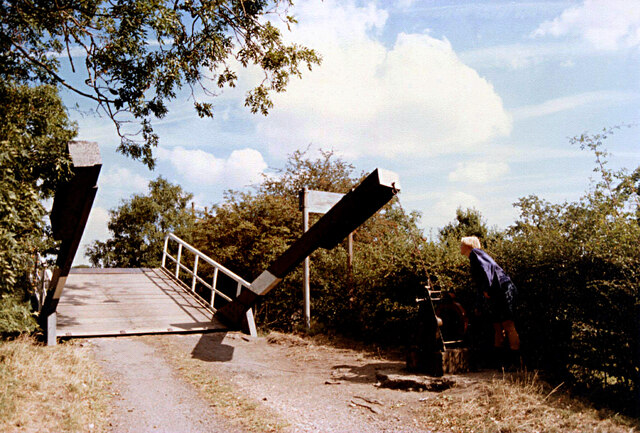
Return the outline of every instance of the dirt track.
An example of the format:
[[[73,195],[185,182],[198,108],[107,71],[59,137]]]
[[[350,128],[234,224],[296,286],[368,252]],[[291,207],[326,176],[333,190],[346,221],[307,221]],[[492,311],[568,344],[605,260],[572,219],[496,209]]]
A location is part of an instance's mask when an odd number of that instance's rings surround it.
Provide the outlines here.
[[[226,432],[234,431],[229,424],[214,416],[209,409],[209,405],[193,387],[183,381],[163,357],[161,353],[143,339],[134,337],[104,338],[92,340],[92,346],[96,357],[111,383],[113,395],[110,422],[111,431],[120,433],[157,432],[173,433]]]
[[[221,418],[198,390],[184,380],[181,372],[169,360],[173,354],[186,355],[209,374],[227,380],[235,392],[275,412],[284,425],[279,431],[294,432],[421,432],[415,417],[415,411],[436,393],[393,390],[377,386],[376,371],[401,371],[405,364],[399,359],[383,359],[352,350],[316,345],[298,338],[279,334],[253,339],[237,333],[203,334],[108,338],[93,340],[92,345],[96,354],[110,380],[116,397],[111,422],[113,432],[197,432],[238,431],[237,423]]]

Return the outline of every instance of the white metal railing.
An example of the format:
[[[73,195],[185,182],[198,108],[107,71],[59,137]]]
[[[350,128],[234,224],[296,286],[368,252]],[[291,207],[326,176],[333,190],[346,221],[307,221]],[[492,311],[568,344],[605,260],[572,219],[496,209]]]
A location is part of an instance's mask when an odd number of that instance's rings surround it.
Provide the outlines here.
[[[169,233],[165,238],[161,267],[174,276],[180,282],[180,272],[183,270],[191,275],[191,292],[202,299],[215,311],[214,304],[215,297],[219,296],[228,301],[233,299],[217,289],[218,277],[220,272],[234,280],[237,284],[236,297],[240,294],[241,288],[244,286],[248,288],[250,283],[207,256],[172,233]],[[214,271],[211,282],[206,281],[198,275],[198,266],[200,259],[214,267]],[[192,269],[182,263],[182,255],[184,249],[194,255],[193,265]],[[196,285],[198,282],[211,291],[210,299],[205,299],[196,292]],[[169,241],[175,241],[178,245],[177,258],[170,255],[168,251]],[[168,258],[175,263],[175,271],[169,270],[166,265],[166,258]]]

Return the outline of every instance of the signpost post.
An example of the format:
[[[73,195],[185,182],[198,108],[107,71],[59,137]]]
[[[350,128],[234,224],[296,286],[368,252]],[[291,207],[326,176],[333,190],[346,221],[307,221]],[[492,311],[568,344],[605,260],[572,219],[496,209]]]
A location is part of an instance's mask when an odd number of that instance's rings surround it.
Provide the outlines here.
[[[299,192],[300,209],[303,214],[303,233],[307,232],[309,228],[309,213],[319,213],[324,214],[343,198],[344,194],[304,189]],[[310,329],[310,259],[308,255],[304,260],[303,265],[303,288],[304,310],[305,324],[307,329]],[[349,253],[348,266],[351,273],[352,255],[352,234],[350,233],[348,239],[349,245],[348,249]]]

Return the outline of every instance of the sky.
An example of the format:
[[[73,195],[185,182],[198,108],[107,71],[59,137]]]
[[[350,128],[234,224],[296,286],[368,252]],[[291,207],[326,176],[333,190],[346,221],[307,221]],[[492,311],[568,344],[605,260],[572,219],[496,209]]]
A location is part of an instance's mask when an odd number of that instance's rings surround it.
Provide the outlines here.
[[[221,202],[226,189],[246,189],[260,181],[262,173],[274,175],[295,149],[330,150],[355,166],[357,172],[369,172],[378,167],[397,172],[401,184],[400,201],[404,209],[421,211],[424,233],[431,236],[454,219],[457,207],[478,209],[489,226],[504,230],[518,218],[517,199],[534,194],[553,203],[577,200],[589,188],[594,155],[568,143],[570,137],[616,125],[640,123],[640,0],[487,1],[411,0],[381,1],[331,0],[297,0],[291,11],[299,21],[284,38],[316,49],[323,58],[322,64],[292,80],[285,93],[277,94],[270,115],[251,114],[244,104],[245,92],[260,79],[257,69],[243,70],[236,88],[226,90],[214,100],[214,119],[199,119],[187,94],[171,102],[169,116],[154,123],[161,142],[155,152],[158,164],[154,171],[115,152],[119,140],[109,119],[70,109],[70,115],[79,125],[79,139],[99,142],[103,161],[98,193],[82,242],[83,248],[94,240],[108,238],[108,212],[133,194],[146,192],[148,181],[160,175],[194,195],[198,209]],[[639,126],[621,129],[607,140],[611,166],[633,169],[640,164]],[[66,91],[62,97],[69,107],[79,101]],[[74,264],[88,263],[80,251]],[[91,105],[80,101],[82,109]]]

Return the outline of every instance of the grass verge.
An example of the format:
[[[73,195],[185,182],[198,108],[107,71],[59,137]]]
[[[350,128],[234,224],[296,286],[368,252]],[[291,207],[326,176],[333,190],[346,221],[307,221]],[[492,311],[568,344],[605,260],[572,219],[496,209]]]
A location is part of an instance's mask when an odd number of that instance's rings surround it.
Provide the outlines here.
[[[265,432],[280,433],[286,431],[288,424],[280,418],[277,414],[266,407],[258,401],[242,396],[238,390],[229,382],[212,374],[211,370],[200,360],[194,358],[182,348],[170,342],[170,339],[157,336],[153,338],[147,339],[147,343],[161,350],[168,362],[190,383],[194,386],[209,403],[217,415],[244,431],[253,432]]]
[[[105,429],[108,395],[99,368],[93,361],[88,350],[76,343],[65,343],[51,347],[43,346],[30,337],[22,337],[9,341],[0,341],[0,432],[101,432]]]
[[[586,402],[571,396],[562,390],[562,386],[552,388],[537,376],[536,372],[522,372],[501,375],[497,374],[492,379],[479,381],[463,390],[453,388],[425,401],[415,414],[421,424],[437,431],[494,433],[537,432],[553,433],[568,432],[591,432],[630,433],[640,431],[640,421],[605,410],[597,410]]]

